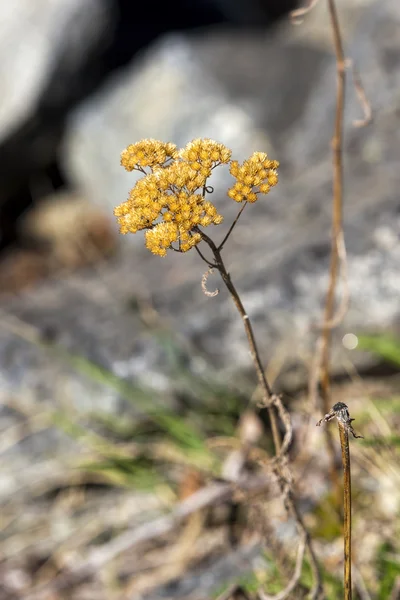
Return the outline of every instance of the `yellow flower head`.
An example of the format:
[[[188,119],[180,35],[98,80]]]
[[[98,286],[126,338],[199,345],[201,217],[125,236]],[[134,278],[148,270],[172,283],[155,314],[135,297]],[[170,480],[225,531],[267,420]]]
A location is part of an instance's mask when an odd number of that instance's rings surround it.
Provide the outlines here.
[[[167,222],[162,222],[157,224],[146,232],[145,236],[146,242],[146,247],[153,253],[160,256],[165,256],[168,248],[171,247],[171,244],[177,241],[179,236],[179,231],[176,224]]]
[[[211,167],[220,164],[226,164],[230,161],[231,155],[231,150],[225,146],[223,144],[207,138],[204,139],[198,138],[187,144],[186,147],[179,151],[179,156],[190,163],[197,163],[200,165],[204,165]]]
[[[231,161],[231,150],[222,144],[210,139],[195,139],[179,151],[174,144],[150,139],[146,139],[129,146],[121,153],[121,164],[128,171],[138,170],[144,175],[133,187],[127,200],[115,208],[114,213],[118,221],[121,233],[134,233],[145,228],[146,247],[154,254],[164,257],[170,248],[183,252],[188,251],[202,240],[200,227],[220,224],[223,220],[216,207],[206,196],[211,190],[207,186],[207,181],[215,167],[230,163],[230,171],[237,182],[229,189],[228,196],[239,202],[256,202],[258,193],[267,193],[278,181],[277,170],[278,162],[269,160],[266,154],[258,152],[254,154],[241,165],[236,161]]]
[[[231,161],[230,172],[232,176],[236,179],[236,183],[228,190],[228,196],[238,202],[244,201],[254,203],[257,199],[257,194],[261,193],[265,194],[269,192],[271,187],[275,186],[278,182],[277,168],[279,167],[279,162],[275,160],[270,160],[266,153],[259,152],[255,152],[241,165],[236,161]]]
[[[140,170],[140,167],[154,167],[164,165],[167,160],[171,158],[175,158],[177,154],[177,149],[175,145],[171,143],[164,143],[160,141],[152,139],[145,139],[128,146],[121,154],[121,164],[127,171]]]

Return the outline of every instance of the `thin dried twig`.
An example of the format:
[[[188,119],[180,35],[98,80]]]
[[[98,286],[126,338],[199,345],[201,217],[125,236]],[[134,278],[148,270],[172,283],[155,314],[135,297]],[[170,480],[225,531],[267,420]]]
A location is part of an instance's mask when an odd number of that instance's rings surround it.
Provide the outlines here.
[[[221,252],[226,242],[229,238],[239,219],[245,208],[248,202],[244,202],[236,217],[230,227],[227,233],[220,244],[219,243],[218,250]]]
[[[251,354],[256,370],[263,396],[263,402],[268,411],[276,454],[278,453],[281,445],[279,429],[275,411],[271,400],[274,394],[266,378],[251,323],[248,315],[243,305],[239,295],[224,264],[220,250],[209,236],[199,229],[198,231],[201,235],[203,240],[208,244],[214,256],[215,263],[224,283],[227,288],[242,319],[245,330],[247,336]]]
[[[328,0],[328,5],[331,22],[335,48],[337,71],[336,110],[334,133],[332,141],[334,177],[333,182],[332,229],[332,244],[328,291],[326,297],[324,316],[324,324],[322,334],[321,363],[321,392],[324,412],[326,413],[330,404],[330,367],[331,333],[332,328],[325,324],[332,320],[334,312],[336,287],[340,262],[338,240],[342,234],[343,192],[343,163],[342,159],[343,147],[344,113],[345,85],[345,59],[342,40],[335,2],[334,0]],[[329,443],[331,458],[333,463],[332,443]]]
[[[204,255],[197,245],[194,246],[194,247],[196,251],[202,260],[208,265],[210,269],[216,268],[216,265],[211,262],[213,261],[208,260]]]
[[[329,319],[318,325],[319,329],[325,329],[327,328],[332,329],[338,326],[343,320],[349,307],[350,297],[350,293],[348,281],[347,254],[343,230],[338,232],[336,243],[337,241],[337,250],[339,261],[339,270],[340,280],[342,281],[343,289],[340,304],[335,314]]]
[[[353,123],[357,127],[366,125],[372,120],[372,111],[360,78],[351,60],[345,58],[343,48],[342,38],[335,4],[335,0],[328,0],[328,6],[333,34],[337,69],[336,114],[332,143],[334,171],[333,193],[332,244],[329,284],[326,298],[323,324],[319,326],[322,330],[322,334],[317,341],[313,363],[311,369],[309,383],[309,394],[312,405],[316,404],[318,393],[318,384],[321,380],[321,395],[324,412],[327,412],[330,402],[330,378],[329,374],[331,331],[341,323],[348,309],[350,297],[348,283],[346,250],[342,223],[343,189],[343,172],[342,161],[344,118],[345,76],[346,67],[351,67],[354,87],[364,113],[364,118]],[[331,477],[338,492],[338,481],[335,466],[335,457],[333,441],[330,433],[327,429],[326,438],[331,464]],[[318,0],[309,0],[306,6],[291,12],[291,19],[297,24],[317,4]],[[334,315],[336,287],[339,276],[343,283],[342,299],[339,307]]]
[[[343,143],[344,123],[345,75],[346,67],[352,62],[345,58],[342,39],[335,0],[327,0],[333,35],[336,59],[337,82],[336,93],[336,112],[334,130],[332,141],[334,175],[333,180],[332,229],[332,244],[329,283],[325,304],[324,318],[320,348],[321,352],[321,362],[318,366],[321,370],[321,393],[324,412],[327,412],[330,404],[330,376],[329,372],[331,343],[331,330],[340,324],[344,317],[349,303],[349,292],[347,274],[347,262],[345,244],[343,232]],[[356,126],[366,125],[371,119],[371,108],[357,72],[352,67],[354,86],[364,112],[364,120],[355,122]],[[341,304],[335,316],[335,296],[339,275],[341,275],[344,285]],[[333,466],[334,460],[334,454],[332,450],[332,442],[328,434],[327,440]]]
[[[335,1],[327,0],[335,48],[337,81],[336,92],[336,109],[334,131],[332,140],[333,160],[333,191],[332,214],[332,233],[331,252],[328,289],[326,295],[322,329],[321,334],[318,338],[309,381],[310,385],[309,394],[311,399],[315,401],[318,396],[318,383],[321,383],[320,395],[323,413],[327,413],[331,404],[330,391],[330,362],[332,329],[340,323],[344,316],[348,303],[348,299],[344,300],[336,316],[334,315],[335,307],[336,288],[340,270],[346,275],[345,288],[348,294],[346,258],[342,219],[343,207],[343,167],[342,160],[344,119],[345,81],[346,63]],[[338,506],[341,493],[336,465],[335,447],[331,431],[327,428],[325,434],[330,463],[330,474],[338,500]]]

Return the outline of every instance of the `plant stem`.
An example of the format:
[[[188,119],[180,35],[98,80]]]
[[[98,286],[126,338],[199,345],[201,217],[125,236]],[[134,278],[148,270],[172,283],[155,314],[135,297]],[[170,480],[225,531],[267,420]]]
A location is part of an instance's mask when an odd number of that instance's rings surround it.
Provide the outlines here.
[[[344,515],[344,580],[345,600],[351,600],[352,596],[351,573],[351,472],[350,461],[349,438],[349,431],[354,438],[358,439],[364,437],[355,433],[352,423],[354,419],[350,417],[348,406],[342,402],[338,402],[332,408],[323,418],[318,421],[317,426],[319,426],[323,423],[327,423],[336,417],[338,422],[341,447],[344,481],[343,487],[344,491],[343,513]]]
[[[242,319],[249,344],[250,352],[254,363],[262,393],[263,406],[267,408],[270,421],[276,457],[282,448],[277,416],[273,402],[276,397],[266,377],[257,346],[251,322],[238,293],[224,264],[219,247],[202,231],[198,228],[197,230],[210,248],[213,254],[215,262],[215,267],[221,275],[223,281],[229,292]],[[287,488],[287,482],[278,467],[278,479],[281,490],[285,495],[285,505],[295,520],[299,533],[304,539],[308,552],[314,579],[314,584],[310,594],[310,600],[319,600],[323,592],[322,580],[318,563],[312,544],[311,539],[299,511],[291,487]]]
[[[351,567],[351,469],[350,460],[349,437],[348,428],[338,420],[338,424],[340,439],[342,456],[343,470],[343,478],[344,500],[343,504],[344,524],[344,600],[352,600]]]
[[[209,246],[214,256],[215,266],[220,273],[223,281],[228,290],[239,313],[242,319],[245,330],[248,340],[250,351],[258,377],[262,392],[262,399],[267,409],[270,420],[275,452],[278,455],[281,445],[281,441],[276,412],[274,407],[271,403],[273,392],[266,378],[263,366],[260,357],[251,322],[238,293],[224,264],[221,254],[220,248],[203,231],[199,230],[203,239]]]
[[[336,93],[336,108],[334,130],[332,141],[333,163],[333,191],[332,214],[332,239],[328,289],[326,295],[324,315],[324,324],[322,330],[321,365],[321,373],[320,377],[321,385],[322,413],[328,413],[331,402],[330,365],[332,321],[334,313],[336,289],[340,264],[339,240],[343,233],[343,141],[344,119],[345,85],[345,57],[336,7],[335,0],[328,0],[328,5],[336,58],[336,74],[337,78]],[[335,465],[335,452],[332,434],[326,428],[325,433],[327,446],[330,459],[330,473],[338,500],[340,495],[340,487]]]
[[[221,252],[226,242],[230,236],[240,217],[248,202],[244,202],[235,219],[231,225],[227,233],[221,243],[219,244],[218,249]]]
[[[334,176],[333,183],[332,226],[332,245],[328,292],[326,297],[324,322],[327,323],[332,320],[339,263],[339,256],[338,239],[342,232],[343,194],[343,166],[342,162],[343,140],[343,124],[345,89],[345,60],[339,25],[336,7],[334,0],[328,0],[329,11],[331,20],[336,55],[337,71],[336,110],[334,132],[332,141]],[[323,330],[322,373],[321,383],[324,401],[324,411],[329,412],[330,383],[329,370],[331,326],[325,326]]]

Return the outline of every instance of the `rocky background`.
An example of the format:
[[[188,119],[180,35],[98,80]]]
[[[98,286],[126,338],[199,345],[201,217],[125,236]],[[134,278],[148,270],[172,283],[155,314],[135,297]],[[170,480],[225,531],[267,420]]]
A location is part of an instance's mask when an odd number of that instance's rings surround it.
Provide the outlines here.
[[[118,238],[111,210],[126,198],[134,179],[119,166],[120,150],[142,137],[153,137],[183,145],[193,137],[211,137],[229,145],[240,161],[254,150],[264,150],[281,162],[280,183],[264,201],[248,208],[225,250],[229,269],[255,325],[263,357],[274,364],[278,387],[292,393],[305,387],[326,287],[329,259],[332,174],[330,141],[332,136],[335,101],[335,66],[329,24],[323,0],[296,28],[286,16],[294,3],[263,0],[202,0],[138,5],[127,0],[48,0],[40,3],[18,0],[0,5],[0,276],[1,311],[0,350],[2,456],[0,496],[4,503],[31,498],[32,488],[62,475],[64,462],[83,450],[80,445],[48,423],[48,411],[65,407],[82,417],[95,411],[119,416],[124,409],[135,416],[143,406],[129,406],[119,384],[109,378],[104,386],[104,372],[126,381],[146,404],[157,398],[180,411],[180,396],[207,381],[226,382],[245,396],[253,382],[242,326],[223,291],[215,298],[206,297],[199,286],[204,268],[197,255],[154,257],[145,248],[140,234]],[[333,370],[340,379],[352,369],[367,374],[376,369],[377,359],[362,352],[346,350],[341,340],[346,333],[400,333],[400,255],[399,166],[400,92],[400,6],[397,0],[342,0],[337,2],[348,55],[359,72],[373,111],[373,122],[363,129],[352,126],[363,114],[349,73],[347,90],[345,164],[345,225],[351,305],[335,335]],[[236,206],[221,193],[219,203],[228,224],[236,213]],[[20,583],[11,578],[3,597],[18,591]],[[224,177],[214,181],[216,194],[227,186]],[[191,379],[177,376],[176,361]]]

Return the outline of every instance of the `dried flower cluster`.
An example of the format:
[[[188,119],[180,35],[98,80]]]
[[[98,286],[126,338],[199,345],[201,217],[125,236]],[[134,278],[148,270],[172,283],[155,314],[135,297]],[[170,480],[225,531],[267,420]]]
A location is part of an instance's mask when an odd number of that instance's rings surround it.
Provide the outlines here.
[[[228,192],[229,197],[233,199],[237,202],[247,201],[248,202],[256,202],[258,193],[268,194],[271,187],[275,186],[278,182],[277,169],[279,165],[278,161],[274,160],[269,160],[266,153],[259,152],[255,152],[250,158],[244,161],[241,166],[236,160],[231,162],[230,172],[237,181],[234,185]]]
[[[241,165],[236,161],[231,161],[231,150],[222,144],[209,139],[195,139],[179,151],[175,145],[151,139],[146,139],[130,146],[121,153],[121,164],[126,170],[143,172],[143,178],[138,181],[131,191],[128,200],[117,207],[114,212],[119,224],[121,233],[134,233],[145,228],[146,247],[153,253],[160,256],[165,256],[169,247],[185,253],[201,241],[201,227],[220,224],[223,220],[214,204],[205,197],[213,189],[207,187],[207,180],[211,176],[213,169],[221,165],[230,164],[230,172],[237,181],[228,192],[229,197],[238,202],[255,202],[259,193],[266,194],[278,181],[277,170],[279,163],[268,159],[265,153],[256,152]]]

